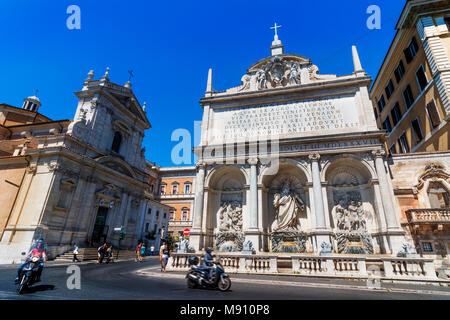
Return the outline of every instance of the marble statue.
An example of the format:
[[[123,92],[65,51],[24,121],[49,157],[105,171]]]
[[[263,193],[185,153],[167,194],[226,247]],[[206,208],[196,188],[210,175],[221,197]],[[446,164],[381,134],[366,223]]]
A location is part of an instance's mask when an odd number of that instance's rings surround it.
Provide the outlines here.
[[[328,242],[324,242],[326,241],[322,242],[321,247],[322,248],[320,252],[320,254],[321,256],[326,255],[331,255],[333,251],[333,246]]]
[[[242,85],[241,89],[238,91],[249,90],[250,90],[250,83],[251,77],[247,74],[245,74],[241,79]]]
[[[256,74],[256,76],[258,87],[259,90],[267,88],[267,78],[266,73],[263,69],[259,69]]]
[[[293,62],[290,67],[290,73],[288,79],[288,83],[291,85],[300,84],[300,67],[298,63],[294,62]]]
[[[300,225],[299,220],[299,215],[305,208],[304,202],[302,201],[300,197],[295,191],[285,184],[281,189],[280,192],[275,194],[274,197],[273,205],[275,209],[276,215],[274,222],[272,224],[272,232],[289,231],[299,230]]]
[[[241,251],[245,254],[256,254],[256,250],[254,249],[252,241],[248,240],[243,244],[243,251]]]

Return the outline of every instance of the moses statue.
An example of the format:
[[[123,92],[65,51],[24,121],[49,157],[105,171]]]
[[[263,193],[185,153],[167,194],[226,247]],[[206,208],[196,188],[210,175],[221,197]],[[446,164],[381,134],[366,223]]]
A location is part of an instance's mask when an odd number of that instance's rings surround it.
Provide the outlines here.
[[[283,188],[281,192],[274,195],[273,207],[274,206],[276,214],[274,222],[272,224],[272,232],[290,231],[294,231],[299,230],[300,225],[299,218],[300,213],[305,209],[305,205],[298,194],[297,194],[292,190],[288,188]]]

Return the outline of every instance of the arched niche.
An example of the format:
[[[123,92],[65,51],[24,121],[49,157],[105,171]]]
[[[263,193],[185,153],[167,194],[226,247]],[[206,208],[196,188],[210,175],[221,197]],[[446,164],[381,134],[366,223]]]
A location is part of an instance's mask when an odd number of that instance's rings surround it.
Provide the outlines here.
[[[371,181],[373,177],[370,170],[361,160],[350,157],[341,157],[333,161],[326,166],[324,174],[324,178],[327,184],[327,195],[329,210],[331,227],[336,231],[347,231],[362,226],[368,232],[375,232],[380,222],[374,206],[375,202],[375,195],[373,186]],[[356,218],[359,214],[359,219],[363,219],[363,223],[351,223],[353,218],[339,220],[339,213]],[[347,222],[342,223],[343,220]]]
[[[247,182],[246,175],[236,166],[228,165],[230,166],[223,166],[213,171],[207,179],[208,200],[206,210],[207,210],[206,225],[206,230],[207,234],[206,243],[207,246],[213,246],[214,240],[214,231],[218,229],[219,219],[218,214],[221,207],[230,203],[233,209],[238,208],[242,209],[242,214],[244,227],[248,222],[246,221],[249,211],[246,190]]]
[[[261,180],[262,184],[262,189],[261,193],[262,201],[262,224],[265,232],[271,232],[271,226],[275,218],[275,210],[273,204],[275,194],[280,193],[280,189],[286,184],[298,194],[305,204],[306,208],[300,216],[300,227],[302,231],[306,231],[311,228],[311,223],[309,186],[307,173],[302,166],[294,161],[285,161],[280,163],[278,172],[274,175],[264,175]]]

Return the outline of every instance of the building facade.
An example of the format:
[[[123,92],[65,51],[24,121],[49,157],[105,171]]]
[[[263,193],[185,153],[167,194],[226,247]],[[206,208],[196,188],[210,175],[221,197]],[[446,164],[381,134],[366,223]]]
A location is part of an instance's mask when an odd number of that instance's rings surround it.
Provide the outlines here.
[[[159,168],[158,172],[160,180],[159,187],[158,200],[162,203],[171,207],[168,228],[168,234],[175,236],[182,236],[185,229],[192,229],[192,212],[194,205],[195,180],[196,170],[194,166],[188,166],[186,167],[171,167]]]
[[[202,132],[200,145],[194,151],[199,158],[197,166],[195,204],[191,242],[197,251],[211,245],[219,251],[242,251],[244,247],[260,252],[305,252],[318,253],[324,248],[340,253],[397,254],[406,240],[400,221],[400,209],[395,200],[385,149],[385,133],[378,129],[368,91],[371,79],[363,70],[355,47],[352,48],[354,72],[343,76],[319,74],[318,69],[308,58],[293,54],[285,54],[281,41],[276,34],[271,47],[271,56],[258,61],[248,68],[241,80],[242,85],[223,91],[213,91],[211,69],[209,73],[205,97],[200,100],[203,110]]]
[[[423,1],[409,0],[405,6],[396,27],[397,32],[370,92],[379,129],[384,129],[388,132],[387,146],[392,154],[415,152],[426,152],[450,150],[450,141],[449,137],[450,127],[449,121],[450,117],[450,9],[449,1]]]
[[[27,250],[34,239],[39,238],[46,240],[48,255],[52,258],[67,251],[75,241],[79,244],[109,242],[117,245],[119,234],[113,230],[120,227],[127,233],[120,245],[124,248],[133,248],[142,232],[142,218],[146,209],[146,203],[154,201],[147,197],[149,176],[147,172],[142,143],[145,130],[151,127],[145,112],[134,95],[129,81],[123,86],[111,83],[108,70],[99,80],[94,80],[94,72],[90,72],[81,90],[75,93],[79,100],[74,120],[53,121],[38,113],[39,101],[34,97],[27,98],[22,109],[2,105],[0,111],[2,122],[1,128],[0,183],[2,188],[1,197],[2,208],[1,215],[0,263],[20,262],[20,253]]]

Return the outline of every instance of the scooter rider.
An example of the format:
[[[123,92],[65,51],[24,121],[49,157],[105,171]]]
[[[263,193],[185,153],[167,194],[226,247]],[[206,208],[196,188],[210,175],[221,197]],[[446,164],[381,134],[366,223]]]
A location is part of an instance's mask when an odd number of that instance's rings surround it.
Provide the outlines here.
[[[28,254],[27,254],[25,262],[18,268],[17,275],[15,282],[18,282],[20,277],[21,272],[24,267],[27,263],[29,259],[35,256],[38,256],[41,260],[37,273],[36,277],[36,282],[39,282],[42,273],[44,262],[46,262],[47,258],[44,247],[44,244],[42,240],[38,240],[32,247]]]
[[[209,272],[207,273],[208,277],[207,281],[210,282],[211,282],[212,275],[214,270],[214,266],[213,261],[214,263],[214,258],[212,254],[211,254],[213,250],[211,247],[207,247],[206,250],[206,252],[203,258],[202,270],[203,269]]]

